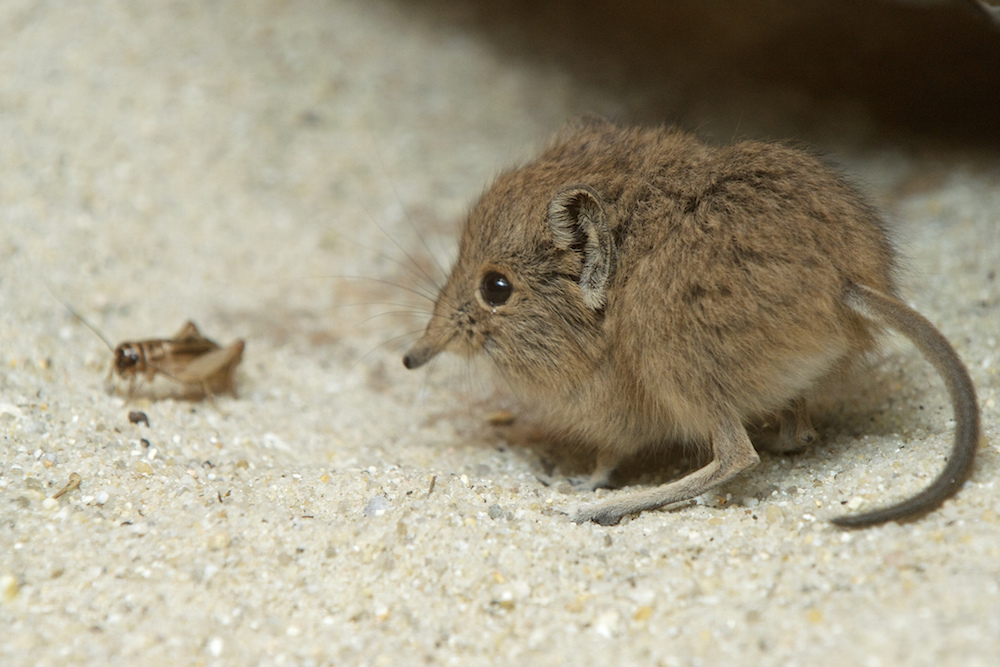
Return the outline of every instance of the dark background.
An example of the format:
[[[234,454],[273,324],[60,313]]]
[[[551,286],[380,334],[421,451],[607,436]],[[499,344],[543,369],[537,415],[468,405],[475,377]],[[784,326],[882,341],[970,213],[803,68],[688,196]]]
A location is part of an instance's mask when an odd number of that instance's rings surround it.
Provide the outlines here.
[[[675,3],[640,0],[609,2],[597,0],[500,0],[486,3],[461,0],[428,0],[416,5],[425,18],[452,25],[489,42],[504,57],[565,70],[582,89],[595,88],[621,96],[631,122],[674,122],[711,133],[732,133],[780,138],[790,135],[816,141],[930,142],[962,149],[1000,149],[1000,28],[973,1],[895,2],[876,0],[733,1],[721,0]]]

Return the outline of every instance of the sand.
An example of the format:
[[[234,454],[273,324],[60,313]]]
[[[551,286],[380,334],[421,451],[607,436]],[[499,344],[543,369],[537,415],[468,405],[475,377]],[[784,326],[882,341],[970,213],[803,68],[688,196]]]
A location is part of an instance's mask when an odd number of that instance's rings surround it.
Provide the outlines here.
[[[912,347],[893,338],[868,372],[833,392],[817,419],[824,440],[800,457],[766,456],[753,472],[677,511],[645,513],[612,527],[571,524],[562,511],[591,497],[573,493],[515,408],[513,426],[489,423],[492,412],[511,409],[474,367],[447,358],[416,374],[402,368],[400,356],[426,319],[428,292],[455,252],[456,225],[495,171],[527,156],[568,118],[591,111],[619,117],[656,115],[642,100],[580,83],[550,61],[516,58],[439,12],[462,14],[461,3],[257,2],[11,2],[0,7],[0,664],[673,665],[749,664],[987,665],[1000,653],[1000,405],[1000,230],[1000,160],[996,153],[943,150],[879,140],[863,117],[846,137],[791,96],[794,113],[750,111],[739,129],[724,112],[687,100],[688,117],[724,132],[777,132],[820,142],[889,211],[908,262],[907,297],[947,335],[968,365],[982,401],[985,436],[974,474],[956,498],[918,522],[843,533],[825,519],[911,494],[935,475],[951,447],[951,411],[941,383]],[[60,301],[91,321],[111,343],[169,336],[189,319],[221,344],[244,338],[247,352],[236,376],[240,397],[199,402],[108,394],[104,387],[111,353]],[[637,489],[671,474],[668,468],[629,481]],[[129,411],[144,411],[149,425],[129,422]],[[56,498],[76,472],[82,483]]]

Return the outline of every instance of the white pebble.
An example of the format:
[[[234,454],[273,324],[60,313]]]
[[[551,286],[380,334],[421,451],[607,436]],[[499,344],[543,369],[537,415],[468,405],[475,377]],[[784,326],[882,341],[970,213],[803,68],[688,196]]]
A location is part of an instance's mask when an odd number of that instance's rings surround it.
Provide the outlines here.
[[[369,517],[375,517],[384,515],[390,506],[388,499],[382,494],[371,499],[367,504],[363,512],[364,516]]]
[[[213,637],[209,639],[206,647],[208,652],[211,656],[216,658],[220,657],[224,649],[224,640],[220,637]]]
[[[620,620],[620,616],[616,610],[610,610],[600,615],[596,620],[594,626],[596,632],[604,638],[611,638],[616,632]]]
[[[45,422],[41,420],[31,420],[24,427],[24,431],[29,434],[36,435],[45,433],[48,428]]]

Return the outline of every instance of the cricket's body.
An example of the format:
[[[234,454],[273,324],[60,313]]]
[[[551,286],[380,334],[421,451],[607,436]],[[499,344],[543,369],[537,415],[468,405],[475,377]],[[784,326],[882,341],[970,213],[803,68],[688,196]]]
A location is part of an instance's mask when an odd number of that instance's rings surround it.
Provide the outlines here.
[[[187,321],[173,338],[123,342],[114,348],[114,359],[108,374],[108,379],[115,375],[128,382],[127,395],[133,398],[141,383],[150,383],[160,374],[182,385],[185,395],[202,397],[225,393],[235,396],[234,371],[241,361],[245,345],[241,339],[224,348],[201,334],[193,322]]]

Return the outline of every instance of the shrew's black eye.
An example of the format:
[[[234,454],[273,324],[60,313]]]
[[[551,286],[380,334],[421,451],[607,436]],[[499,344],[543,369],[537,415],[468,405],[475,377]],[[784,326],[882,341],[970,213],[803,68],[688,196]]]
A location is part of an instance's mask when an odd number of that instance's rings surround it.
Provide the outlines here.
[[[484,275],[480,288],[483,299],[491,306],[495,307],[506,303],[512,294],[513,288],[508,278],[500,273],[491,271]]]

